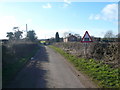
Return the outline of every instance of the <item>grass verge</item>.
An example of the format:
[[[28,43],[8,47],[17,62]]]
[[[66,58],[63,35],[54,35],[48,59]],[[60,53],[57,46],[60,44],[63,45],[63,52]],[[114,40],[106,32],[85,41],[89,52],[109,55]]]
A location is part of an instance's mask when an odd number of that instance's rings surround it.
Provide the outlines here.
[[[58,52],[62,55],[69,61],[73,64],[74,64],[75,67],[79,70],[83,72],[89,76],[93,79],[93,81],[97,82],[98,86],[102,88],[120,88],[120,82],[119,78],[120,68],[112,68],[108,65],[102,63],[104,62],[100,61],[97,61],[93,59],[91,59],[87,60],[83,58],[79,58],[75,56],[69,54],[65,52],[61,49],[51,45],[51,46],[48,47],[52,48]]]
[[[5,68],[2,69],[2,87],[6,87],[6,86],[9,82],[10,81],[13,79],[18,72],[19,71],[20,71],[30,58],[33,57],[39,48],[40,47],[35,47],[34,50],[33,50],[30,52],[29,53],[26,57],[21,58],[17,58],[19,59],[15,62],[11,64],[7,64]]]

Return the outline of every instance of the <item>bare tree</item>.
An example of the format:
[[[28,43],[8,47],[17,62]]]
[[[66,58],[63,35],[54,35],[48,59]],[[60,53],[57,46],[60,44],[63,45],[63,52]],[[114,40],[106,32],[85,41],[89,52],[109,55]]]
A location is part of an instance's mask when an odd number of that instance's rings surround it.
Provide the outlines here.
[[[82,37],[79,35],[81,34],[74,34],[74,36],[76,36],[78,38]]]
[[[119,32],[116,36],[116,38],[120,38],[120,34]]]
[[[107,31],[104,37],[107,38],[113,38],[114,36],[113,32],[110,30],[108,31]]]
[[[108,30],[104,36],[104,39],[107,40],[112,41],[115,36],[112,31],[113,30],[109,30],[109,32]]]
[[[74,36],[76,36],[78,41],[82,40],[81,39],[81,38],[80,34],[74,34]]]
[[[69,35],[69,32],[64,32],[63,35],[64,39],[65,38]]]

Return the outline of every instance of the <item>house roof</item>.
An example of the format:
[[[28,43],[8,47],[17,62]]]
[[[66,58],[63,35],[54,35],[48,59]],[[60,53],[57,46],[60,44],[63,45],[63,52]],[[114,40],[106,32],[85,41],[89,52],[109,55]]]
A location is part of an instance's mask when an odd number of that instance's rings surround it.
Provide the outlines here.
[[[74,37],[77,38],[77,37],[73,35],[70,35],[64,38]]]

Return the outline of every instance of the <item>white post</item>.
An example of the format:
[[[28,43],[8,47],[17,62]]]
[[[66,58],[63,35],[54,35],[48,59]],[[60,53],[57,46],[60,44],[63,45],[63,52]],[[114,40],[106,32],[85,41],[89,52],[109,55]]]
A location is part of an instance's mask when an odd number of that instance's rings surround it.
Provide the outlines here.
[[[87,50],[88,44],[86,43],[84,43],[84,52],[86,58],[87,56]]]

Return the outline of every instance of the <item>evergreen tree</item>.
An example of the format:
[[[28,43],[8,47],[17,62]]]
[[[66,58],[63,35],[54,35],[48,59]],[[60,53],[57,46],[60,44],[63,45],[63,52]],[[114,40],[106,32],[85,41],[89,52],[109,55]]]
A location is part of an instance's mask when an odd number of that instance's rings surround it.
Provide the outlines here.
[[[55,37],[56,42],[59,42],[60,41],[59,34],[57,31]]]
[[[5,36],[9,38],[9,40],[10,40],[14,38],[14,36],[13,32],[7,32],[7,36]]]
[[[15,34],[15,39],[17,39],[17,40],[21,38],[23,33],[24,32],[17,30],[19,31],[15,31],[14,36]]]
[[[27,36],[28,40],[35,41],[37,38],[34,30],[31,30],[27,32]]]

